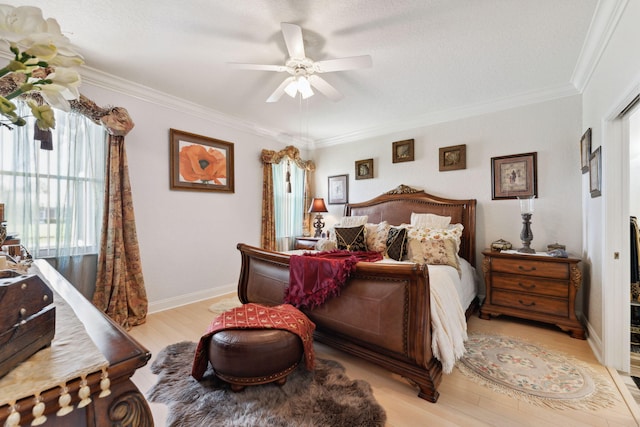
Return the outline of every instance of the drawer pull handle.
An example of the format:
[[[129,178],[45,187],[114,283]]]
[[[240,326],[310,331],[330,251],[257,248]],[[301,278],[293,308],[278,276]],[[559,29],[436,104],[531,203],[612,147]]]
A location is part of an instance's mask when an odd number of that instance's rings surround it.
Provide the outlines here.
[[[531,301],[533,302],[527,304],[525,303],[521,300],[519,300],[519,303],[524,306],[528,307],[535,306],[535,301]]]
[[[536,271],[536,267],[534,266],[528,269],[521,265],[520,266],[519,264],[518,269],[522,271],[528,271],[526,272],[532,271]]]
[[[535,284],[527,285],[524,284],[520,282],[517,284],[522,288],[527,290],[531,290],[535,288],[536,286]]]

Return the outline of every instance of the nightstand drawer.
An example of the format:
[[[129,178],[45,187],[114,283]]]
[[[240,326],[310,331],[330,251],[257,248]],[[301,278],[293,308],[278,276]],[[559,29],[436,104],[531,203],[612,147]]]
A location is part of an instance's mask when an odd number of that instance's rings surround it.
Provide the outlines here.
[[[534,295],[511,292],[494,289],[491,298],[491,303],[495,305],[530,311],[535,312],[559,316],[566,317],[568,313],[568,301],[565,299],[560,299],[550,298]]]
[[[295,249],[302,250],[315,250],[317,242],[319,241],[319,238],[309,237],[296,237],[295,240]]]
[[[531,259],[506,259],[494,258],[491,262],[491,267],[492,271],[513,274],[536,276],[559,279],[569,279],[569,266],[565,263],[559,263],[539,261]]]
[[[528,292],[539,295],[564,298],[568,298],[568,283],[554,280],[531,276],[517,275],[505,275],[497,273],[492,276],[492,288],[522,292]]]

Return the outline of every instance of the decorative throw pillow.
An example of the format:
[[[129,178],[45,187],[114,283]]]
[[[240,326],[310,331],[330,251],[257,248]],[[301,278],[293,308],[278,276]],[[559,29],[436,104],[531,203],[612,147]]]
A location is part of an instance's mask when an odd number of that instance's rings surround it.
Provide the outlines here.
[[[451,216],[442,216],[434,214],[426,213],[411,213],[411,225],[415,227],[436,228],[444,229],[448,227],[451,221]]]
[[[435,240],[430,240],[426,239],[422,240],[411,237],[408,238],[408,258],[412,261],[420,264],[437,265],[448,265],[455,268],[460,272],[461,271],[457,254],[455,242],[451,239]]]
[[[333,250],[337,248],[337,246],[336,242],[328,239],[319,239],[316,245],[316,250],[321,251],[328,251]]]
[[[390,226],[386,243],[386,251],[385,255],[389,258],[399,261],[405,257],[406,253],[407,229],[405,228],[391,227]]]
[[[462,233],[464,228],[462,224],[454,224],[444,228],[434,228],[412,227],[409,232],[410,237],[420,240],[437,240],[452,239],[456,245],[456,253],[458,253],[460,248]]]
[[[335,231],[337,248],[342,250],[357,251],[367,251],[365,238],[364,225],[361,225],[357,227],[335,227]]]
[[[367,250],[382,253],[384,253],[386,248],[386,242],[389,230],[389,226],[388,222],[384,221],[378,224],[366,224],[365,227],[366,240]]]

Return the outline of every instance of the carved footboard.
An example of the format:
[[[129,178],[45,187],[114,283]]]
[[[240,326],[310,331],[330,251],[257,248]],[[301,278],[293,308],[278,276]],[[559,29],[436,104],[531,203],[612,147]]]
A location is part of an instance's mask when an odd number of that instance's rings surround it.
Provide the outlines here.
[[[419,387],[419,397],[435,403],[439,395],[437,388],[442,378],[442,368],[440,362],[432,356],[431,343],[428,274],[425,268],[410,264],[392,264],[384,265],[360,262],[339,297],[330,299],[319,308],[303,311],[317,326],[315,338],[319,341],[377,364],[412,381]],[[264,250],[243,244],[237,244],[243,260],[239,279],[238,294],[241,301],[273,305],[281,304],[289,281],[289,255]]]

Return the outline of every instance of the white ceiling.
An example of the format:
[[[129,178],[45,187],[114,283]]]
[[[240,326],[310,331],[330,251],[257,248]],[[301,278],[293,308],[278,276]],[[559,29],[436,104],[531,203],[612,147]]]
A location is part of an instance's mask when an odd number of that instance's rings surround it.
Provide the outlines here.
[[[596,0],[194,0],[180,2],[175,0],[50,0],[10,1],[12,5],[40,6],[45,17],[56,18],[64,32],[84,56],[87,66],[82,73],[86,80],[105,86],[157,97],[164,93],[195,104],[184,104],[211,113],[212,117],[270,133],[281,138],[307,136],[318,144],[330,144],[366,136],[378,135],[463,115],[579,93],[605,35],[608,9]],[[287,55],[280,28],[281,21],[302,26],[307,57],[317,60],[369,54],[373,61],[373,68],[323,74],[324,78],[345,96],[337,103],[317,94],[304,103],[284,95],[278,103],[268,104],[264,102],[288,74],[263,71],[233,70],[228,62],[283,64]]]

